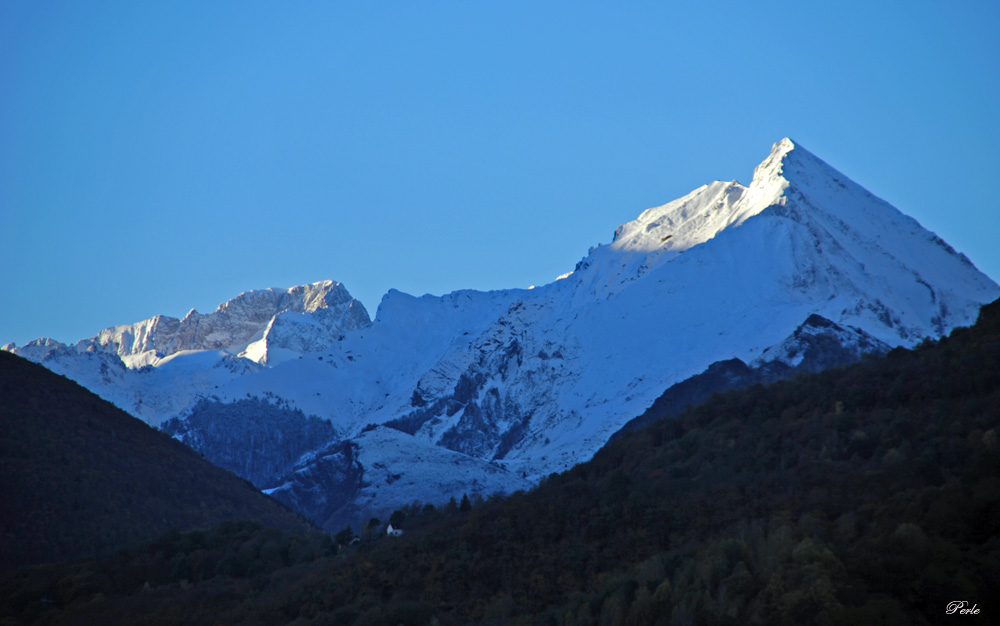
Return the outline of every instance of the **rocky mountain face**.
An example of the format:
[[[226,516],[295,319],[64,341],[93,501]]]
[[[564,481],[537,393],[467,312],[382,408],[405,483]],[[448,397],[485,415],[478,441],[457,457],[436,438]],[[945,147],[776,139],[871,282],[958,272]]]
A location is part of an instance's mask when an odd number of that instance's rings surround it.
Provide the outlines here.
[[[246,293],[196,324],[152,322],[112,329],[72,350],[41,341],[15,350],[73,378],[155,425],[167,420],[209,458],[261,455],[260,441],[242,446],[229,435],[233,413],[218,408],[254,399],[262,415],[290,409],[329,423],[328,441],[308,452],[300,448],[309,437],[281,435],[288,445],[261,484],[322,524],[338,524],[352,516],[385,515],[403,497],[438,502],[463,492],[518,489],[588,458],[619,430],[663,396],[679,405],[741,381],[771,380],[795,371],[813,371],[942,335],[973,322],[980,306],[1000,296],[1000,287],[939,238],[787,138],[756,168],[750,185],[715,181],[617,228],[612,242],[592,248],[571,273],[539,288],[415,297],[391,290],[381,301],[374,324],[337,284],[325,283],[289,290],[288,297],[274,290]],[[276,480],[279,464],[289,472]]]

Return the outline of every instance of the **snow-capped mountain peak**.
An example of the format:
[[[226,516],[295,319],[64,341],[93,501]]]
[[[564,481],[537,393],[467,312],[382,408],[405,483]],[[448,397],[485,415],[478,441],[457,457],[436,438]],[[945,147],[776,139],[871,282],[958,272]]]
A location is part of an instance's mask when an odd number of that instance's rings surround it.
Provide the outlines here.
[[[182,320],[165,316],[109,329],[69,350],[40,340],[18,350],[77,380],[155,425],[170,417],[210,459],[216,450],[232,454],[232,432],[242,430],[248,442],[280,426],[290,438],[309,415],[325,420],[336,437],[323,451],[296,464],[281,491],[318,502],[335,491],[362,493],[362,482],[387,471],[384,483],[406,485],[406,497],[443,500],[460,488],[441,479],[456,453],[475,459],[460,482],[465,485],[522,484],[587,459],[630,419],[643,413],[664,391],[706,373],[716,363],[739,361],[741,368],[766,367],[770,373],[820,368],[943,334],[974,321],[980,306],[1000,296],[1000,287],[932,233],[789,139],[782,139],[757,167],[749,184],[714,181],[619,226],[611,242],[593,247],[572,272],[537,288],[415,297],[392,290],[384,296],[374,323],[340,285],[331,281],[287,289],[244,292],[206,316],[193,311]],[[359,505],[378,515],[382,491]],[[429,448],[447,448],[431,472]],[[392,442],[392,469],[382,448]]]
[[[774,144],[768,158],[755,168],[753,178],[748,188],[735,181],[730,182],[716,181],[698,188],[685,196],[664,205],[646,210],[635,220],[617,228],[610,248],[622,252],[643,252],[664,251],[681,252],[711,239],[725,229],[738,226],[771,205],[780,204],[790,181],[782,175],[793,151],[803,161],[815,158],[805,150],[797,147],[790,139],[786,138]]]

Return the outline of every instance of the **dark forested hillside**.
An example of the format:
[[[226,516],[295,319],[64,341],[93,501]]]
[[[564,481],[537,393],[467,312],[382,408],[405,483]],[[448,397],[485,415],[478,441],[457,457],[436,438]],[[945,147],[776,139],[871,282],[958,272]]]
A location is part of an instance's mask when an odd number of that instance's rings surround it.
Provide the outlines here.
[[[439,508],[412,506],[394,516],[393,523],[407,532],[399,538],[372,532],[386,522],[374,520],[361,542],[332,555],[315,549],[293,557],[264,559],[262,544],[285,545],[291,541],[253,529],[226,533],[211,547],[204,536],[177,535],[111,561],[31,570],[0,583],[0,596],[15,597],[6,614],[40,623],[143,614],[146,623],[395,624],[927,624],[942,623],[948,603],[963,600],[987,613],[1000,569],[1000,301],[984,308],[976,328],[956,330],[950,338],[818,375],[714,396],[705,404],[621,437],[581,466],[549,478],[529,493]],[[58,591],[87,576],[92,583],[74,595]],[[232,568],[226,556],[243,551],[248,546],[244,568]],[[151,585],[115,583],[110,572]],[[168,560],[177,564],[177,573],[161,565]]]
[[[173,418],[160,425],[163,431],[178,439],[216,464],[245,478],[262,490],[278,486],[305,452],[320,448],[335,438],[336,432],[330,422],[261,398],[252,398],[229,403],[208,399],[200,400],[185,418]]]
[[[238,477],[211,464],[185,446],[118,409],[73,382],[23,358],[0,351],[0,571],[27,564],[106,555],[137,542],[153,539],[170,529],[191,529],[227,520],[254,520],[268,526],[307,532],[309,524]]]

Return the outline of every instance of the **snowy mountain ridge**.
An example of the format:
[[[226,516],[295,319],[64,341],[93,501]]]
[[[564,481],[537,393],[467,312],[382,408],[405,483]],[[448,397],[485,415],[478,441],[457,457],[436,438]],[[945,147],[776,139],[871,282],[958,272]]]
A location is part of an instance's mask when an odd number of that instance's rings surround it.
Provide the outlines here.
[[[69,345],[47,338],[38,339],[19,348],[9,344],[2,348],[43,364],[79,382],[125,410],[155,426],[192,405],[207,392],[235,377],[258,372],[284,358],[296,358],[300,353],[321,350],[340,340],[345,332],[371,325],[365,306],[353,299],[341,283],[328,280],[286,289],[264,289],[244,292],[217,307],[213,313],[201,314],[193,309],[182,319],[160,315],[139,322],[107,328],[94,337]]]
[[[345,331],[370,325],[369,315],[361,303],[353,299],[342,284],[328,280],[283,290],[271,288],[244,292],[222,304],[213,313],[201,314],[192,308],[182,319],[160,315],[136,323],[119,325],[105,329],[92,338],[79,341],[71,348],[79,352],[105,351],[116,354],[131,369],[157,364],[166,357],[186,351],[222,350],[248,358],[258,363],[265,362],[268,348],[287,348],[299,352],[321,349]],[[49,352],[69,347],[50,339],[39,339],[21,348],[7,347],[10,351],[43,359]],[[291,329],[305,327],[305,331],[295,332]]]
[[[1000,287],[936,236],[790,140],[784,138],[755,170],[751,184],[713,182],[618,227],[611,242],[592,248],[571,273],[539,288],[413,296],[392,290],[383,297],[373,324],[340,285],[329,282],[290,290],[298,307],[275,305],[284,296],[276,290],[233,300],[207,316],[116,327],[71,351],[41,340],[14,350],[67,375],[153,424],[175,419],[170,426],[186,433],[209,458],[226,443],[182,425],[209,424],[221,405],[257,398],[328,420],[335,434],[327,445],[307,454],[280,485],[258,485],[287,500],[322,522],[382,511],[399,497],[389,484],[407,485],[407,496],[437,502],[466,489],[517,488],[588,458],[631,419],[643,413],[668,388],[706,372],[713,364],[737,360],[754,367],[814,368],[899,345],[909,346],[973,322],[980,306],[1000,296]],[[463,480],[445,480],[444,468],[455,453],[463,456]],[[451,452],[431,463],[429,449]]]

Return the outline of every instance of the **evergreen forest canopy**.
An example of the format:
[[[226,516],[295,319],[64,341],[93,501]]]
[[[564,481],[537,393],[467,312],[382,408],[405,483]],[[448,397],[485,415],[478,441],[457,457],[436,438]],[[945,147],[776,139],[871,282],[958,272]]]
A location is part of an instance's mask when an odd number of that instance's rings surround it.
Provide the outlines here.
[[[976,327],[954,331],[950,337],[843,368],[712,397],[707,403],[613,440],[589,462],[549,478],[530,493],[437,506],[414,503],[385,520],[372,520],[361,529],[345,529],[334,542],[253,524],[230,523],[189,533],[174,532],[105,560],[49,565],[23,570],[0,581],[3,623],[58,623],[135,620],[143,623],[344,624],[609,624],[939,624],[949,603],[964,600],[986,612],[1000,569],[1000,301],[984,306]],[[406,534],[389,538],[382,529],[388,521]]]

